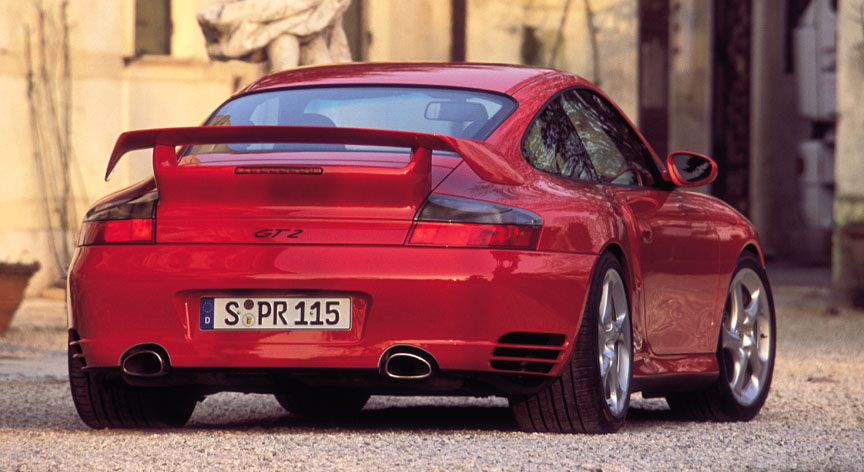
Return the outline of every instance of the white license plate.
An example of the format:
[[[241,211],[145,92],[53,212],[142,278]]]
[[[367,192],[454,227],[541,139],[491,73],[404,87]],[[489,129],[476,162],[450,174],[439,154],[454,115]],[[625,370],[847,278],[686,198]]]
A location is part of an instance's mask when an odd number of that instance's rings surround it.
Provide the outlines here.
[[[205,297],[200,299],[200,329],[205,330],[351,330],[351,299],[330,297],[280,297],[252,298],[243,297],[237,298]]]

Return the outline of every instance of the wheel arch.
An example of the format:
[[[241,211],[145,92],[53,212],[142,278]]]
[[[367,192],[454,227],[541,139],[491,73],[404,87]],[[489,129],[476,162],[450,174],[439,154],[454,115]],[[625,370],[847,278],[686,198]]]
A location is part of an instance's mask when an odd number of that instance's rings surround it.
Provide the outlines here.
[[[636,294],[635,287],[636,287],[635,274],[634,270],[631,266],[629,259],[622,246],[617,242],[614,241],[607,244],[604,248],[598,255],[598,260],[606,253],[611,253],[617,260],[625,273],[623,274],[630,304],[631,314],[633,313]]]
[[[742,249],[739,254],[739,258],[744,255],[748,253],[756,257],[759,262],[764,269],[765,265],[765,261],[762,252],[758,246],[752,242],[748,242]]]
[[[603,253],[610,252],[615,256],[622,265],[622,267],[626,265],[626,257],[622,248],[619,243],[615,242],[610,242],[600,253],[601,257]]]
[[[637,279],[639,276],[639,268],[632,265],[639,263],[633,260],[631,265],[631,259],[625,251],[623,247],[620,243],[613,241],[607,244],[598,256],[598,260],[606,253],[611,253],[618,261],[623,271],[623,277],[630,307],[631,319],[631,331],[634,357],[644,352],[648,349],[644,334],[646,322],[644,316],[642,293],[638,288],[640,284]]]

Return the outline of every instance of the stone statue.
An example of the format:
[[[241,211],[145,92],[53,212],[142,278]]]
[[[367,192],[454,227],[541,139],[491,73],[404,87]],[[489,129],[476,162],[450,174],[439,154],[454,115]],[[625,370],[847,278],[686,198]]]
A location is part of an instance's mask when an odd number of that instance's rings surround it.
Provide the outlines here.
[[[200,10],[197,18],[206,39],[208,55],[213,59],[222,60],[238,59],[253,62],[269,60],[271,71],[285,69],[303,65],[350,62],[351,57],[346,36],[342,26],[342,17],[351,0],[221,0]]]

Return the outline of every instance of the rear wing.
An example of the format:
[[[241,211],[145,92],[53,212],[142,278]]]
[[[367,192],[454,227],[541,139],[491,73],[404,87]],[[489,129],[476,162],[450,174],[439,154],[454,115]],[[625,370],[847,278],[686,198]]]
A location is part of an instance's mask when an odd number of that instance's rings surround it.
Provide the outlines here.
[[[413,151],[410,166],[423,168],[427,174],[431,171],[431,152],[435,150],[458,153],[477,175],[487,181],[507,185],[520,185],[524,183],[523,177],[496,151],[484,142],[435,134],[403,131],[350,128],[291,126],[207,126],[197,127],[150,129],[126,132],[120,135],[109,160],[105,178],[106,182],[122,156],[131,151],[153,148],[153,171],[158,174],[161,169],[178,166],[175,146],[217,144],[254,143],[347,144],[409,148]]]

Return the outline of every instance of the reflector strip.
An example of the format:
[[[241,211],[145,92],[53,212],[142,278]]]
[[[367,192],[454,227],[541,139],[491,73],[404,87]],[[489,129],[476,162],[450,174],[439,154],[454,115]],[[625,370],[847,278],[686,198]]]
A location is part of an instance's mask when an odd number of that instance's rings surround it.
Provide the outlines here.
[[[242,167],[236,167],[234,170],[235,174],[244,175],[270,174],[293,175],[319,175],[323,174],[323,168],[319,167],[277,166],[246,166]]]

